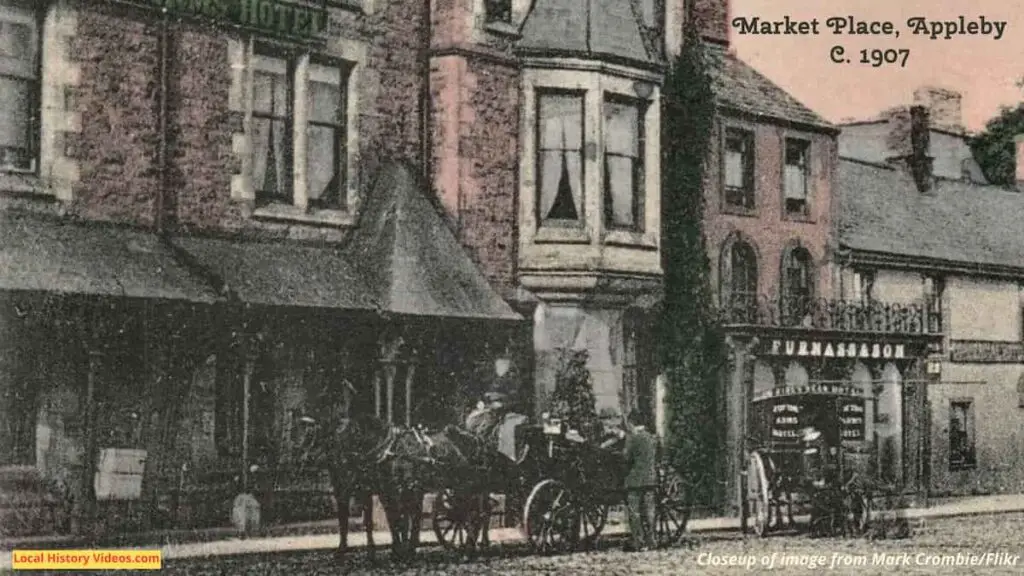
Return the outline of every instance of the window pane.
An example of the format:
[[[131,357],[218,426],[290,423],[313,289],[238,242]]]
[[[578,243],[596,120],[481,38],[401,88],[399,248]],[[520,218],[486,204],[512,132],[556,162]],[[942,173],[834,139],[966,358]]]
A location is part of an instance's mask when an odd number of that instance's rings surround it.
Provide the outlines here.
[[[290,172],[287,165],[287,127],[285,121],[253,118],[253,185],[256,190],[271,196],[278,197],[290,201],[290,189],[289,180]]]
[[[35,15],[30,11],[25,11],[27,21],[22,22],[4,21],[5,12],[11,8],[0,6],[0,59],[7,60],[11,62],[23,63],[29,71],[34,67],[36,56],[35,27],[31,22]]]
[[[0,77],[0,147],[25,149],[29,148],[29,129],[31,113],[31,83],[10,78]]]
[[[308,86],[310,118],[312,122],[337,124],[341,122],[341,86],[315,82],[311,82]]]
[[[538,112],[540,131],[540,146],[542,150],[553,149],[582,150],[582,137],[583,121],[582,96],[544,95],[539,100]]]
[[[728,150],[725,158],[726,180],[726,186],[733,188],[743,188],[745,185],[744,170],[744,158],[742,152],[733,150]]]
[[[634,158],[639,156],[639,110],[634,106],[626,104],[611,102],[605,102],[605,149],[606,153],[629,156]]]
[[[633,201],[634,195],[634,160],[628,157],[614,156],[606,156],[606,185],[608,192],[605,197],[607,201],[611,201],[611,224],[615,226],[633,226],[635,222],[634,205]]]
[[[308,137],[307,165],[308,193],[310,199],[331,205],[338,205],[341,199],[337,184],[337,157],[336,142],[337,132],[335,128],[319,126],[310,126],[307,131]]]
[[[255,65],[254,80],[253,109],[255,113],[270,114],[283,117],[288,113],[288,87],[287,64],[284,60],[265,57],[257,57]]]
[[[579,220],[582,206],[582,146],[583,124],[582,98],[578,96],[544,95],[538,99],[539,150],[538,185],[539,212],[542,219]]]
[[[802,200],[806,198],[806,177],[804,169],[799,166],[786,165],[784,170],[785,180],[784,184],[785,190],[785,198],[792,199]]]

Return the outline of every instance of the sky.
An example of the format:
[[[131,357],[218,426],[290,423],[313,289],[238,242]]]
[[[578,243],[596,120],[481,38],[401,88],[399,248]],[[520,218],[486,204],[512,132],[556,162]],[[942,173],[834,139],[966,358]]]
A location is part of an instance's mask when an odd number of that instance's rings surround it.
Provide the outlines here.
[[[969,130],[981,130],[988,119],[998,114],[1001,105],[1014,105],[1024,100],[1024,93],[1014,82],[1024,74],[1024,1],[1013,0],[731,0],[731,17],[759,17],[763,20],[781,20],[787,15],[794,19],[819,19],[819,35],[740,35],[737,28],[730,27],[730,41],[737,55],[826,119],[836,122],[849,118],[866,119],[891,106],[911,103],[914,89],[923,85],[935,85],[962,92],[963,122]],[[1007,22],[1001,39],[995,40],[993,35],[966,35],[935,39],[913,34],[906,20],[916,17],[939,21],[956,20],[963,15],[967,22],[998,21]],[[865,21],[891,21],[900,36],[835,34],[825,25],[828,18],[849,16]],[[905,67],[889,64],[875,68],[859,62],[861,49],[909,49]],[[832,64],[829,49],[840,44],[853,63]]]

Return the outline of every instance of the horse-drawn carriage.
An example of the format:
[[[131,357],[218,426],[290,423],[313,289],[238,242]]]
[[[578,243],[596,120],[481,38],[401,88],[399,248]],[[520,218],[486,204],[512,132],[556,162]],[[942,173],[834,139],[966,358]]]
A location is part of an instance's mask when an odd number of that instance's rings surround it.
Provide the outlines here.
[[[600,444],[596,441],[585,439],[555,422],[540,424],[520,424],[515,427],[515,451],[502,463],[491,461],[490,466],[498,466],[497,480],[480,482],[478,478],[464,478],[465,484],[443,488],[435,497],[432,516],[435,535],[440,543],[449,549],[468,549],[486,541],[490,519],[499,511],[499,501],[489,490],[504,488],[505,514],[514,515],[522,509],[519,525],[535,549],[542,552],[566,551],[592,545],[603,531],[611,508],[624,503],[626,494],[623,485],[626,472],[621,443],[618,439]],[[667,466],[659,467],[659,483],[647,488],[655,495],[655,533],[659,545],[667,546],[679,541],[685,531],[688,513],[681,481]],[[482,465],[477,474],[489,474]]]
[[[866,530],[870,521],[873,484],[870,473],[873,450],[870,440],[866,436],[865,416],[868,412],[868,400],[858,388],[822,383],[803,386],[778,387],[755,396],[752,403],[750,448],[747,466],[747,498],[755,533],[762,535],[787,525],[793,526],[794,509],[802,509],[811,515],[810,531],[820,534],[859,534]]]

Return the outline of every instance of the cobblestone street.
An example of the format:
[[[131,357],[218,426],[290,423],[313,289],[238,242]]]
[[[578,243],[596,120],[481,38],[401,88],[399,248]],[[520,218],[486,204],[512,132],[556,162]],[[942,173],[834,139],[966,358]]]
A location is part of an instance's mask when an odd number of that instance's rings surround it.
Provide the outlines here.
[[[911,538],[871,541],[864,539],[815,539],[794,535],[781,535],[763,539],[751,537],[745,540],[735,533],[694,536],[692,545],[665,551],[630,554],[618,551],[619,540],[609,540],[602,551],[538,558],[518,545],[480,560],[457,562],[436,548],[423,550],[414,564],[401,566],[389,563],[385,554],[377,567],[370,565],[363,553],[357,553],[346,565],[336,564],[329,552],[233,557],[211,560],[170,561],[163,572],[176,575],[234,574],[375,574],[384,575],[517,574],[521,573],[610,575],[641,574],[734,574],[770,571],[781,574],[806,574],[809,570],[853,575],[892,574],[1020,574],[1024,563],[1020,556],[1024,555],[1024,513],[920,521],[916,524]],[[970,565],[970,555],[976,556],[976,564]],[[750,569],[735,563],[751,563]],[[957,553],[963,561],[956,565]],[[775,567],[768,567],[774,557]]]

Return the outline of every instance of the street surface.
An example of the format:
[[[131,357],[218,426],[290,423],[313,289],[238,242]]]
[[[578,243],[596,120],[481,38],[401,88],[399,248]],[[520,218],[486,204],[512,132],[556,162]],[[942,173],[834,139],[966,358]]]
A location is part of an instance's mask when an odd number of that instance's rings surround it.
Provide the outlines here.
[[[494,574],[585,574],[589,576],[640,574],[734,574],[753,573],[802,574],[815,571],[862,576],[881,574],[1021,574],[1024,570],[1024,513],[976,516],[916,521],[911,537],[903,539],[814,539],[798,535],[780,535],[762,539],[730,533],[692,535],[691,545],[663,551],[628,553],[620,551],[622,539],[611,537],[600,551],[548,557],[533,556],[520,544],[489,552],[487,557],[473,561],[459,561],[435,547],[422,550],[414,562],[406,565],[392,564],[385,552],[377,565],[370,564],[363,550],[358,551],[344,564],[336,563],[330,551],[167,561],[162,575],[265,574],[423,576]],[[720,566],[720,562],[752,562],[752,567]],[[962,565],[955,565],[956,555],[960,553]],[[943,556],[953,558],[942,565]],[[971,566],[971,554],[978,563]]]

